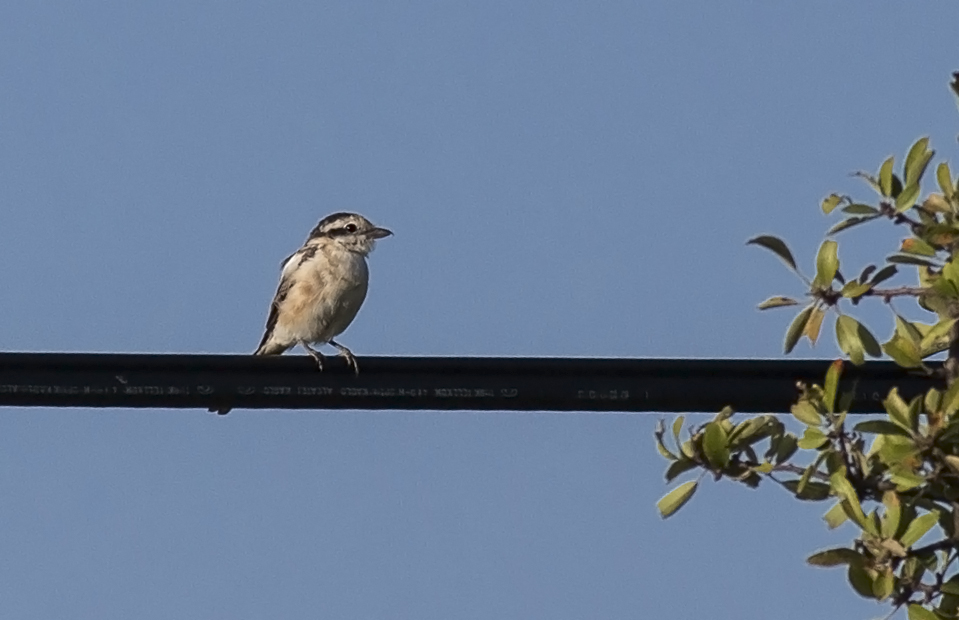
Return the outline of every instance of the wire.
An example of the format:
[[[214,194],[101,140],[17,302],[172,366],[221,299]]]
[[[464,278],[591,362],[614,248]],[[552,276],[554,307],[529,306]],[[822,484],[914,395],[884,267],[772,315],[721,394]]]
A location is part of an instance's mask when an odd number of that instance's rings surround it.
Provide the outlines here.
[[[309,409],[606,412],[715,412],[728,404],[745,413],[786,412],[797,397],[796,381],[821,383],[830,362],[824,360],[592,359],[580,358],[360,357],[358,377],[338,358],[329,358],[322,373],[307,356],[264,357],[223,355],[44,353],[0,353],[0,406],[87,407],[233,409]],[[905,371],[890,362],[870,362],[858,368],[846,363],[842,386],[857,384],[853,412],[878,412],[889,389],[895,385],[908,398],[942,382]]]

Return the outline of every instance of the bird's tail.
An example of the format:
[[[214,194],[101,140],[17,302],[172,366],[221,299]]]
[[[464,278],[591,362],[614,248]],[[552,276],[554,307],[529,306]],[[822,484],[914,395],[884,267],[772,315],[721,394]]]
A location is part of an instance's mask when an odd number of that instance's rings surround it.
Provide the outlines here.
[[[252,354],[257,356],[270,355],[280,355],[290,348],[289,346],[285,346],[276,342],[269,338],[264,338],[258,347]]]
[[[286,351],[289,347],[285,347],[277,343],[270,338],[270,334],[266,334],[258,347],[253,353],[253,355],[261,356],[264,355],[279,355]],[[210,412],[214,412],[220,415],[225,415],[231,411],[230,406],[221,405],[208,408]]]

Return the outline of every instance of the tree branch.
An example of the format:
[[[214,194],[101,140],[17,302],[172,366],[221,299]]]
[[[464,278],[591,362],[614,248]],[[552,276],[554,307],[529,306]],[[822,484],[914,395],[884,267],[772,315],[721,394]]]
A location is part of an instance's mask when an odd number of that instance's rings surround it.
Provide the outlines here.
[[[950,341],[947,359],[944,367],[947,372],[947,383],[951,386],[953,382],[959,379],[959,321],[952,328],[950,334]],[[955,308],[950,307],[950,314],[955,318],[958,314]]]
[[[951,539],[944,539],[922,547],[912,549],[907,551],[907,556],[917,556],[948,549],[955,549],[959,548],[959,541]]]
[[[930,289],[923,287],[917,287],[904,286],[900,287],[883,289],[871,289],[861,296],[873,296],[880,297],[888,303],[892,298],[905,296],[920,297],[928,293]]]
[[[899,213],[893,205],[887,201],[880,202],[880,214],[890,219],[895,224],[907,224],[914,232],[922,227],[921,223],[909,217],[903,213]]]

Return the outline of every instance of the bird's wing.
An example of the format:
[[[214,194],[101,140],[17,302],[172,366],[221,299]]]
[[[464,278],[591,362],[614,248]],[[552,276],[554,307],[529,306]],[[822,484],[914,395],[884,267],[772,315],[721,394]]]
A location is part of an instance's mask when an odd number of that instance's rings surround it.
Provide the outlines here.
[[[286,297],[295,282],[294,274],[301,264],[315,255],[317,250],[316,246],[310,245],[304,247],[288,257],[281,263],[281,276],[277,290],[271,303],[264,333],[256,352],[259,352],[271,337],[278,319],[279,306]]]

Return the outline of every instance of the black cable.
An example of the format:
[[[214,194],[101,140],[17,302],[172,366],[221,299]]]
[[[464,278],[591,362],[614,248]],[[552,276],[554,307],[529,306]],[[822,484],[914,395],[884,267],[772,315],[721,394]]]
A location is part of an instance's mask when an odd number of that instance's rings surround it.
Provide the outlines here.
[[[797,396],[796,381],[822,383],[830,361],[643,359],[373,357],[359,358],[360,376],[354,376],[341,359],[328,357],[325,371],[319,373],[313,360],[307,356],[257,357],[243,355],[107,354],[70,353],[0,353],[0,406],[171,408],[258,409],[462,410],[622,412],[715,412],[727,404],[742,412],[786,412]],[[895,386],[908,398],[942,382],[903,370],[890,362],[871,362],[858,368],[846,363],[842,385],[858,384],[853,412],[877,412],[890,387]]]

